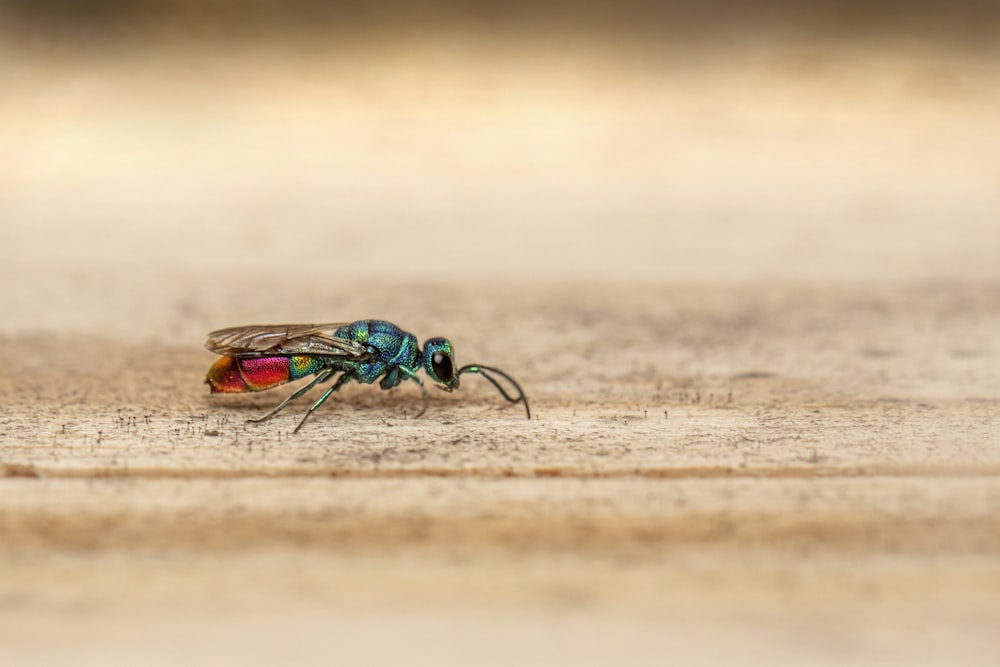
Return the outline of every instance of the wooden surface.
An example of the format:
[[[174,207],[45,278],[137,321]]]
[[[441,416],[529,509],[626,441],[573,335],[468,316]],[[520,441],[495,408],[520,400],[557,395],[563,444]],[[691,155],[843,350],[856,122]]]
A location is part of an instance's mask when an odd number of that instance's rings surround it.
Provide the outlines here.
[[[734,664],[995,664],[1000,648],[1000,153],[995,61],[977,55],[765,41],[711,56],[626,51],[598,57],[573,42],[494,43],[448,34],[331,54],[315,45],[236,44],[157,51],[126,41],[121,58],[15,39],[0,44],[0,516],[0,660],[1,664]],[[201,348],[206,331],[237,324],[344,320],[388,318],[422,338],[444,334],[455,342],[458,362],[497,365],[520,380],[532,402],[532,421],[473,376],[454,395],[432,390],[430,410],[419,420],[417,388],[348,387],[292,437],[303,404],[260,426],[244,423],[274,406],[289,390],[213,398],[201,380],[214,356]]]
[[[986,661],[1000,647],[995,630],[1000,620],[1000,377],[994,333],[1000,326],[1000,295],[995,286],[854,289],[593,287],[581,301],[577,288],[441,287],[432,299],[383,309],[422,335],[447,333],[455,339],[460,361],[487,360],[518,376],[532,399],[532,422],[472,377],[454,396],[434,392],[429,413],[415,421],[419,392],[352,386],[294,437],[289,434],[303,405],[260,427],[242,422],[277,402],[281,390],[250,397],[210,397],[200,378],[213,356],[199,348],[199,331],[230,321],[177,312],[183,345],[81,336],[6,335],[3,348],[0,520],[3,654],[19,659],[163,661],[225,656],[260,665],[281,657],[449,661],[615,663],[659,664],[667,652],[694,663],[775,657],[823,662],[903,660],[921,663]],[[128,287],[147,304],[179,286],[153,280]],[[395,289],[377,286],[362,298],[395,303]],[[276,286],[257,295],[265,304],[286,298]]]

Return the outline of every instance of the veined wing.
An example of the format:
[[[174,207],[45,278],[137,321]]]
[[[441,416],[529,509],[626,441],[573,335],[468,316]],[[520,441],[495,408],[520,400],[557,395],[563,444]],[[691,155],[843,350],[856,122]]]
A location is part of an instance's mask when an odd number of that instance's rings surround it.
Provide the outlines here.
[[[344,338],[337,337],[333,334],[345,323],[327,323],[323,324],[267,325],[252,325],[222,329],[209,333],[205,346],[208,350],[221,355],[251,357],[277,355],[305,355],[337,357],[360,361],[367,359],[369,354],[365,346]]]

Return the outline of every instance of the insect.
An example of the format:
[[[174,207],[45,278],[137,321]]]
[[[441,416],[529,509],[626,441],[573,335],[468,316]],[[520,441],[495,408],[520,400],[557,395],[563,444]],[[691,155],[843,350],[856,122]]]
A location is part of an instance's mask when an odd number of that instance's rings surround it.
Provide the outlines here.
[[[247,420],[260,423],[269,419],[315,386],[341,373],[334,383],[309,409],[293,431],[298,432],[310,415],[334,393],[352,380],[368,385],[381,378],[379,385],[385,391],[408,379],[414,381],[421,387],[423,405],[417,417],[425,413],[428,403],[428,395],[422,379],[415,374],[422,368],[437,388],[450,392],[459,387],[459,377],[466,373],[481,374],[511,403],[523,403],[529,420],[530,410],[526,396],[518,383],[501,370],[471,363],[456,370],[453,345],[448,339],[437,337],[428,339],[421,350],[416,336],[385,320],[360,320],[349,323],[290,325],[254,325],[221,329],[208,334],[205,348],[223,356],[209,368],[206,379],[213,393],[238,393],[262,391],[309,376],[315,377],[261,418]],[[509,393],[491,374],[499,375],[512,385],[516,393]]]

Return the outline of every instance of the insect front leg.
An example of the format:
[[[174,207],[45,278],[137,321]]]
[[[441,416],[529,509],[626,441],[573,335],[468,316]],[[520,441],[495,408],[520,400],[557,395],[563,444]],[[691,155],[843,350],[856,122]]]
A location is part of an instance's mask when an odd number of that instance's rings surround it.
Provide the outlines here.
[[[384,375],[379,384],[380,388],[384,390],[388,390],[399,385],[402,379],[400,376],[400,367],[395,367]]]
[[[314,379],[306,385],[298,390],[283,401],[269,413],[261,417],[248,419],[247,422],[254,423],[260,423],[268,420],[274,416],[290,403],[290,402],[303,395],[319,383],[324,381],[330,377],[335,371],[334,369],[324,369],[318,373]]]
[[[330,388],[322,395],[320,399],[313,404],[306,413],[293,431],[293,434],[297,433],[312,413],[330,397],[330,396],[353,378],[352,374],[348,372],[344,372]]]
[[[413,372],[401,366],[397,368],[418,384],[422,393],[422,409],[415,415],[415,419],[421,417],[427,410],[429,403],[429,396],[425,386],[421,378],[420,378]]]

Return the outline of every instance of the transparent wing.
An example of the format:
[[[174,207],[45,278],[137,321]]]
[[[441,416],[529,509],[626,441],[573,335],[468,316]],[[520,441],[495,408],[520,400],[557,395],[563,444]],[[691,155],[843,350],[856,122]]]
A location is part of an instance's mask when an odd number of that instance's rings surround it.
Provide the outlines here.
[[[352,360],[365,360],[369,355],[365,346],[333,335],[345,323],[326,323],[321,324],[265,325],[252,325],[222,329],[210,333],[205,344],[206,349],[221,355],[238,356],[303,355],[341,357]]]

